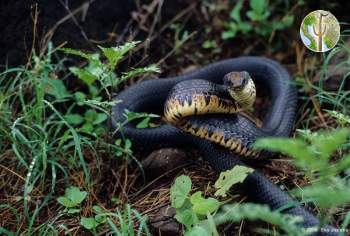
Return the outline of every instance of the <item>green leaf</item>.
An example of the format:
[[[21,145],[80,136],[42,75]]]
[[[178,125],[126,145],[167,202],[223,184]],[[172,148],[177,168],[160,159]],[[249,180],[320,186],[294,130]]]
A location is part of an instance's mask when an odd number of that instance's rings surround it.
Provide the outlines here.
[[[323,157],[324,158],[329,159],[332,153],[339,149],[343,143],[345,143],[347,139],[350,134],[350,129],[344,128],[343,129],[335,130],[330,133],[322,133],[317,136],[317,138],[312,141],[312,143],[315,147],[319,153],[319,155]]]
[[[253,28],[252,25],[246,22],[241,22],[238,26],[240,27],[238,28],[241,32],[242,31],[243,34],[245,34],[249,33],[252,29]]]
[[[59,203],[67,208],[75,207],[77,205],[68,198],[63,196],[60,197],[58,197],[57,200]]]
[[[236,35],[236,31],[230,30],[222,32],[221,37],[221,38],[225,40],[227,39],[234,38]]]
[[[201,215],[206,215],[208,212],[211,213],[217,210],[221,204],[219,201],[213,198],[207,198],[207,199],[202,196],[202,192],[200,191],[198,191],[191,196],[190,201],[193,205],[193,207],[192,208],[195,213]]]
[[[94,121],[93,122],[94,125],[96,125],[100,124],[106,120],[107,120],[108,116],[104,113],[98,113]]]
[[[237,2],[235,6],[232,10],[230,14],[230,17],[234,20],[236,20],[239,24],[241,21],[240,13],[243,5],[244,0],[240,0],[238,1]]]
[[[124,148],[127,150],[131,150],[130,149],[132,145],[132,143],[130,139],[126,139],[125,142]]]
[[[207,229],[201,226],[195,226],[184,234],[186,236],[212,236],[212,234],[207,231]]]
[[[75,67],[69,67],[70,71],[80,79],[86,83],[86,84],[90,86],[91,85],[98,79],[96,76],[87,70],[86,69],[82,69]]]
[[[140,128],[140,129],[144,128],[148,128],[149,127],[150,117],[147,117],[145,118],[140,122],[136,125],[136,128]]]
[[[347,115],[340,112],[335,111],[331,110],[328,110],[324,109],[325,111],[333,117],[337,119],[338,123],[342,125],[343,126],[347,124],[350,124],[350,116]]]
[[[153,118],[158,118],[159,116],[155,114],[145,113],[141,113],[129,111],[130,110],[125,109],[124,111],[124,115],[127,119],[129,123],[130,122],[136,119],[148,117]]]
[[[184,203],[191,189],[192,183],[189,177],[184,175],[180,175],[182,176],[177,177],[174,184],[171,187],[170,191],[171,205],[175,208],[180,208]]]
[[[89,230],[96,229],[96,228],[99,224],[99,222],[97,222],[94,218],[90,217],[82,217],[80,221],[80,224],[85,228]]]
[[[256,141],[253,148],[260,149],[268,149],[266,150],[281,152],[290,156],[294,158],[298,166],[305,169],[314,170],[318,169],[321,166],[325,164],[320,161],[316,162],[315,160],[316,158],[315,154],[311,147],[308,146],[303,140],[295,138],[296,139],[280,138],[263,138]]]
[[[65,120],[70,124],[73,125],[78,125],[83,123],[84,122],[84,118],[81,115],[77,114],[68,114],[64,116]]]
[[[105,216],[103,212],[102,214],[99,214],[95,215],[94,219],[99,223],[104,223],[105,222],[107,217],[106,218],[106,214]]]
[[[177,210],[176,212],[175,219],[180,223],[184,225],[187,229],[191,229],[196,222],[198,222],[198,218],[197,217],[191,209],[185,209],[181,211]]]
[[[338,206],[343,205],[350,202],[350,190],[347,185],[339,186],[330,186],[327,184],[315,184],[312,186],[303,187],[302,189],[298,189],[295,191],[297,195],[304,198],[305,199],[310,200],[314,202],[321,208],[325,209],[330,208],[334,208]]]
[[[87,192],[85,191],[79,191],[81,190],[77,187],[70,187],[65,190],[65,196],[71,200],[75,205],[75,206],[79,204],[86,198],[87,194]]]
[[[93,109],[89,109],[85,112],[84,116],[85,120],[89,123],[93,123],[95,120],[97,116],[97,112]]]
[[[252,220],[261,220],[270,224],[277,225],[286,232],[286,235],[305,235],[305,230],[298,225],[303,218],[299,216],[293,216],[282,213],[278,211],[274,211],[270,210],[268,206],[260,204],[246,203],[241,204],[227,204],[223,205],[217,213],[213,217],[216,225],[220,225],[226,223],[239,222],[243,219]],[[209,223],[206,221],[201,221],[199,225],[206,227]]]
[[[114,68],[122,57],[129,51],[136,46],[139,42],[134,42],[128,42],[123,45],[115,47],[106,48],[99,46],[99,47],[102,51],[104,55],[107,59],[109,63],[110,68],[113,69],[115,69]]]
[[[269,9],[267,9],[268,5],[268,1],[266,0],[250,0],[250,6],[253,11],[257,14],[261,15]]]
[[[61,80],[57,79],[47,79],[43,81],[46,93],[51,95],[55,97],[57,99],[63,99],[71,96],[64,84]]]
[[[68,210],[68,214],[75,214],[80,212],[82,210],[75,208],[71,208]]]
[[[99,206],[98,205],[94,205],[93,207],[93,211],[97,214],[103,213],[103,209]]]
[[[79,50],[68,48],[60,48],[62,49],[58,49],[60,50],[67,54],[69,54],[79,56],[86,59],[90,60],[91,58],[91,54],[85,53]]]
[[[230,170],[224,171],[226,172],[221,172],[219,177],[217,181],[215,182],[215,186],[218,190],[215,192],[215,196],[227,197],[226,196],[227,191],[235,184],[240,183],[244,181],[248,174],[253,172],[254,170],[250,168],[243,166],[236,166]]]
[[[119,79],[118,83],[122,82],[130,78],[132,78],[138,76],[142,74],[153,73],[159,73],[160,71],[160,69],[155,65],[150,65],[150,66],[139,68],[133,69],[127,72],[123,73],[123,74]]]
[[[92,132],[94,131],[94,127],[93,127],[92,123],[85,123],[84,125],[79,128],[79,131],[92,135],[96,135]]]
[[[77,100],[78,105],[82,105],[82,103],[84,103],[86,99],[86,95],[84,93],[80,92],[75,92],[74,95],[76,102]]]

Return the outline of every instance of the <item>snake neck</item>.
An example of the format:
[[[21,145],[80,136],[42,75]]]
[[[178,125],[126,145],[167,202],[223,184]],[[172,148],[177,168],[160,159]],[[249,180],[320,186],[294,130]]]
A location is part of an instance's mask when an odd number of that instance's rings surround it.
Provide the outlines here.
[[[255,101],[256,97],[256,90],[255,85],[252,79],[249,79],[247,84],[246,85],[242,90],[237,90],[231,89],[229,88],[228,90],[233,99],[238,103],[242,110],[246,110],[252,107]]]

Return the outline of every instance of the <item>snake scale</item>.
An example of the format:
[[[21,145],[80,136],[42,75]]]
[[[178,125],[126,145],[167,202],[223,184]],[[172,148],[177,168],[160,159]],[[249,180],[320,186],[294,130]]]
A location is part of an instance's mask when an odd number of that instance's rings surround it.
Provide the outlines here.
[[[113,106],[112,117],[113,128],[118,128],[118,124],[125,122],[125,109],[136,112],[148,112],[163,115],[163,111],[167,112],[166,104],[169,94],[176,85],[183,82],[196,80],[207,81],[220,85],[225,75],[234,71],[238,72],[246,70],[254,81],[262,85],[270,94],[271,104],[263,121],[262,127],[258,127],[249,119],[239,113],[231,114],[212,114],[197,116],[189,116],[186,120],[192,120],[192,125],[197,123],[206,124],[206,130],[215,130],[219,128],[228,133],[224,135],[238,140],[242,146],[240,150],[235,147],[233,151],[207,139],[186,132],[170,123],[161,125],[155,128],[137,129],[133,123],[127,123],[116,135],[126,137],[132,140],[134,148],[142,150],[144,154],[160,147],[193,147],[199,150],[206,161],[218,172],[233,168],[236,165],[245,165],[240,157],[250,151],[241,152],[243,147],[250,147],[256,139],[260,137],[277,136],[281,137],[288,136],[292,130],[295,119],[297,103],[297,91],[291,82],[290,74],[277,62],[263,57],[240,57],[216,62],[190,73],[170,78],[147,80],[132,86],[119,93],[115,100],[122,101]],[[243,191],[252,201],[267,205],[272,209],[285,208],[286,205],[291,206],[283,210],[284,213],[304,217],[300,225],[305,228],[316,227],[320,221],[286,193],[282,191],[259,172],[254,170],[244,181],[241,186]],[[318,232],[313,235],[337,235],[336,230],[331,226],[325,226],[323,232]],[[247,156],[252,156],[249,152]]]

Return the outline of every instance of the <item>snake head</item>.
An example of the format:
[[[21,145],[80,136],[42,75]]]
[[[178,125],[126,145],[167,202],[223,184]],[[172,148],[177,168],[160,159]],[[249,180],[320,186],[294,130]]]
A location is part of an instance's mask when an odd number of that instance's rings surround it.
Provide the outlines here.
[[[249,79],[251,79],[251,78],[248,72],[244,71],[240,72],[231,72],[226,74],[223,79],[224,83],[224,85],[228,86],[231,89],[236,90],[240,90],[244,89],[245,85],[247,84]]]

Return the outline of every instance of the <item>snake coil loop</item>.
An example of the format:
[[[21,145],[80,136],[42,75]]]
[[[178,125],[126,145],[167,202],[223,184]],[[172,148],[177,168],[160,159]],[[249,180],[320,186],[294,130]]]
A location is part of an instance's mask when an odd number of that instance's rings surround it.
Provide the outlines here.
[[[125,109],[136,112],[149,112],[162,114],[166,101],[171,90],[175,85],[184,81],[199,80],[209,81],[218,84],[222,83],[222,78],[228,73],[234,71],[247,71],[256,82],[261,84],[270,92],[271,105],[260,129],[254,123],[240,114],[205,116],[200,119],[201,124],[205,124],[207,130],[215,130],[219,127],[226,132],[224,136],[233,137],[248,148],[258,137],[275,136],[288,136],[292,130],[296,114],[297,98],[297,89],[293,86],[289,73],[278,63],[270,59],[259,57],[239,57],[241,58],[229,59],[211,64],[191,73],[175,77],[145,81],[130,87],[119,94],[116,99],[122,101],[113,107],[112,122],[115,128],[126,119],[124,114]],[[215,170],[219,172],[232,168],[236,165],[244,165],[237,154],[232,154],[229,150],[202,138],[188,134],[170,124],[163,124],[156,128],[138,129],[128,122],[122,129],[123,135],[131,139],[135,148],[140,149],[146,152],[162,147],[179,147],[192,146],[200,150],[204,159],[208,161]],[[278,209],[287,205],[291,207],[282,211],[287,214],[302,216],[301,226],[305,228],[316,227],[319,223],[318,219],[302,207],[287,194],[283,192],[257,171],[253,171],[242,184],[243,191],[255,202],[269,205],[271,209]],[[336,230],[330,226],[326,226],[322,235],[337,235]],[[196,118],[188,117],[195,123],[200,121]]]

